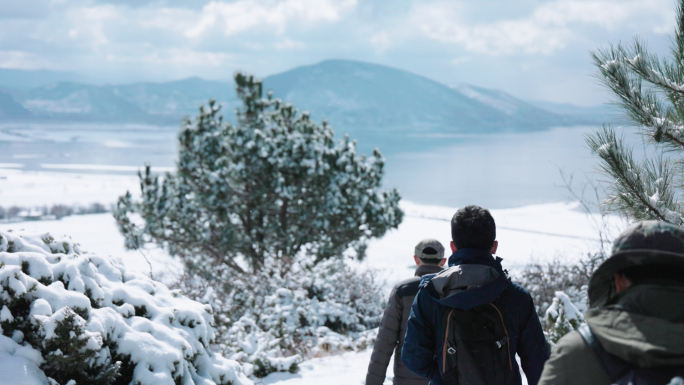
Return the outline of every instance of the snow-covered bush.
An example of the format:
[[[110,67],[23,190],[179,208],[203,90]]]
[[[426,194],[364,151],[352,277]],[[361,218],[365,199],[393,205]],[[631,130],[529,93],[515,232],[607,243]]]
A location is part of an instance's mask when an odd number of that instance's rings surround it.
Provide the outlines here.
[[[582,313],[568,295],[561,291],[556,292],[551,305],[546,310],[544,319],[546,326],[545,331],[547,340],[554,344],[563,336],[569,332],[577,329],[585,321]]]
[[[544,317],[547,309],[551,306],[558,292],[564,292],[581,311],[586,311],[588,307],[587,287],[592,273],[606,257],[602,252],[595,254],[588,254],[577,262],[568,262],[559,258],[555,258],[549,261],[532,263],[524,267],[522,271],[516,273],[514,277],[531,295],[539,317]]]
[[[244,375],[239,364],[209,350],[209,344],[217,338],[211,307],[194,301],[141,274],[129,271],[115,260],[79,251],[79,246],[66,237],[58,240],[48,234],[37,236],[0,232],[0,367],[0,383],[45,384],[158,384],[221,384],[244,385],[252,383]]]
[[[575,263],[567,263],[558,258],[542,263],[533,263],[528,265],[520,272],[515,277],[523,287],[529,291],[531,295],[548,341],[553,345],[566,333],[577,329],[584,321],[582,314],[588,309],[588,296],[587,292],[589,280],[593,272],[605,258],[604,253],[597,253],[587,255]]]
[[[226,356],[245,363],[245,371],[258,377],[262,377],[274,371],[295,371],[302,359],[349,350],[359,350],[373,345],[376,332],[372,329],[378,326],[384,310],[385,293],[381,284],[370,271],[359,272],[348,266],[343,259],[330,259],[314,264],[313,257],[299,257],[295,263],[289,264],[277,259],[269,259],[262,270],[254,274],[237,274],[230,269],[224,269],[221,277],[212,276],[208,281],[199,274],[188,274],[182,281],[182,290],[195,298],[208,302],[216,309],[219,334],[217,344]],[[207,282],[224,282],[222,287],[214,287]]]
[[[78,383],[84,383],[96,385],[114,383],[121,369],[121,362],[114,362],[105,355],[99,353],[102,347],[102,338],[100,334],[86,330],[87,321],[68,307],[60,309],[52,315],[40,315],[39,312],[48,313],[49,302],[40,299],[33,303],[36,304],[33,316],[42,327],[44,335],[43,349],[45,361],[41,367],[46,375],[60,384],[65,384],[72,380]]]

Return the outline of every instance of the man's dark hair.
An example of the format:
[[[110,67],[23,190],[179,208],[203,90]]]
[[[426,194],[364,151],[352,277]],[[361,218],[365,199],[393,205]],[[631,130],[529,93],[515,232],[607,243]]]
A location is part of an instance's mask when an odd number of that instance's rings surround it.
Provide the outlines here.
[[[496,238],[496,226],[493,218],[488,210],[475,205],[469,205],[458,210],[451,219],[451,227],[452,239],[457,249],[468,248],[473,248],[490,252]]]

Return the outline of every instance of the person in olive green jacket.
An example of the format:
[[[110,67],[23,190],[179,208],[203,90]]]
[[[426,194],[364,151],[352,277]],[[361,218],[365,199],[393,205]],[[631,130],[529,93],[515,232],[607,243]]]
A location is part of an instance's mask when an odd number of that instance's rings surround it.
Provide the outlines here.
[[[604,360],[611,362],[620,362],[623,368],[644,368],[646,373],[653,373],[655,368],[678,371],[684,369],[684,229],[664,222],[654,221],[644,221],[632,225],[619,236],[614,243],[611,257],[602,263],[591,277],[588,291],[591,310],[584,314],[588,327],[568,334],[561,338],[544,367],[539,385],[605,385],[613,383],[626,372],[616,372],[610,377],[606,368],[615,368],[614,364],[603,365]],[[592,341],[592,334],[595,348],[591,347],[587,341]]]
[[[404,366],[401,357],[401,352],[406,331],[406,324],[409,317],[412,304],[420,283],[422,275],[440,273],[445,262],[444,255],[445,249],[441,243],[434,239],[423,239],[414,249],[414,260],[416,264],[415,276],[400,282],[394,287],[391,293],[380,325],[378,334],[371,357],[366,378],[365,385],[384,385],[387,370],[391,357],[394,353],[394,370],[393,385],[427,385],[429,380],[413,373]]]

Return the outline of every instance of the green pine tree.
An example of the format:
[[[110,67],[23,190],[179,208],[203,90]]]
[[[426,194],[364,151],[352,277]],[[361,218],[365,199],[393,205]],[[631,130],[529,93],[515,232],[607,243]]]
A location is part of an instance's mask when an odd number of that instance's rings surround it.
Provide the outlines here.
[[[635,161],[632,150],[611,126],[605,125],[596,134],[588,136],[587,142],[592,150],[600,159],[600,167],[609,179],[609,196],[605,205],[611,210],[624,213],[636,220],[654,219],[666,221],[678,225],[684,224],[684,209],[682,205],[684,145],[684,0],[681,0],[677,9],[677,26],[673,37],[670,57],[661,58],[649,53],[643,41],[636,37],[631,45],[620,44],[591,53],[602,82],[616,98],[616,103],[624,112],[629,125],[637,127],[653,151],[650,157],[643,161]]]
[[[45,362],[40,366],[46,375],[59,383],[63,385],[73,380],[78,384],[106,385],[114,383],[119,375],[120,362],[113,363],[108,358],[102,362],[98,362],[100,346],[88,346],[89,338],[84,326],[87,322],[67,307],[63,319],[57,321],[53,336],[45,339],[43,343],[43,347]]]
[[[267,257],[288,261],[304,249],[319,260],[339,255],[350,246],[362,253],[368,239],[381,235],[401,222],[403,214],[398,205],[400,197],[396,190],[380,191],[384,159],[377,149],[368,157],[356,153],[355,142],[346,137],[335,144],[332,128],[324,121],[320,125],[310,119],[307,112],[300,112],[291,105],[273,97],[271,93],[264,97],[261,80],[239,73],[235,77],[237,93],[242,101],[235,124],[224,121],[220,113],[220,105],[210,100],[208,107],[202,107],[195,120],[186,119],[181,123],[177,172],[160,177],[150,174],[149,166],[140,176],[143,200],[135,203],[129,193],[120,198],[115,215],[128,246],[135,248],[147,241],[153,241],[185,259],[190,271],[208,271],[225,266],[234,271],[244,271],[234,260],[238,254],[246,258],[252,272],[260,271]],[[140,214],[145,224],[135,224],[132,214]]]

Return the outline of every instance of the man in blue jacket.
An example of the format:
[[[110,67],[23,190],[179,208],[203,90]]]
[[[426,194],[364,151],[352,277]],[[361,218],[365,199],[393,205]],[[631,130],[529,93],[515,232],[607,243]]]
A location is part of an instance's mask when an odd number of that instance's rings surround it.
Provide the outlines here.
[[[507,338],[501,341],[508,357],[506,364],[512,372],[507,383],[522,384],[518,364],[513,357],[518,354],[529,385],[537,385],[544,365],[550,353],[530,294],[522,287],[509,281],[501,265],[501,258],[492,257],[498,247],[495,222],[489,211],[478,206],[471,205],[458,210],[453,217],[451,223],[452,241],[450,245],[453,252],[448,261],[449,268],[438,274],[423,277],[419,291],[412,306],[402,353],[402,359],[407,368],[424,377],[431,379],[430,385],[449,385],[442,380],[447,359],[445,335],[447,328],[446,321],[455,309],[467,310],[494,303],[502,318]]]

